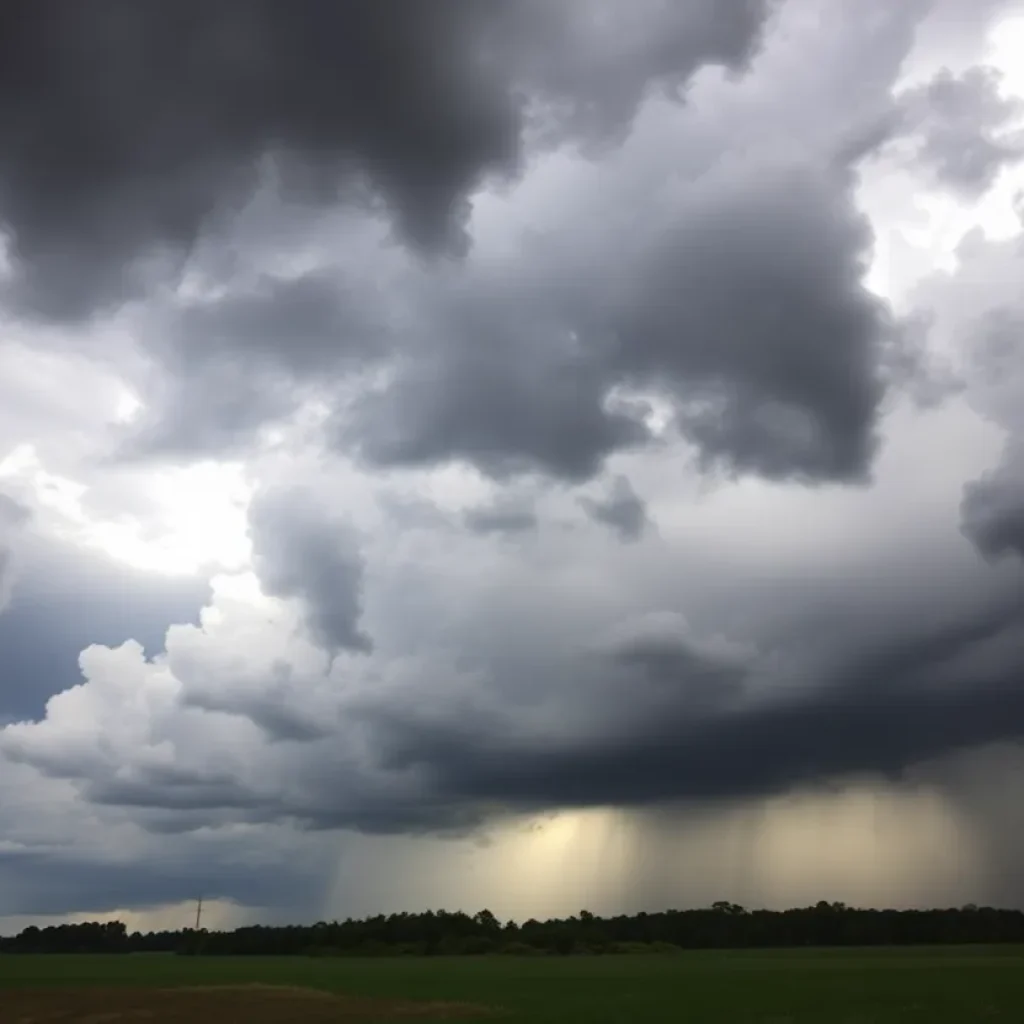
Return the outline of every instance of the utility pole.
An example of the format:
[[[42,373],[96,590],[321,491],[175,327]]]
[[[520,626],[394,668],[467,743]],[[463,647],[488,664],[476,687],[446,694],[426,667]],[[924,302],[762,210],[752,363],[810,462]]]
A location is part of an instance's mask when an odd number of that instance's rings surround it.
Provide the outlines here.
[[[203,900],[201,895],[199,896],[197,902],[196,916],[195,929],[197,933],[200,929],[200,926]]]

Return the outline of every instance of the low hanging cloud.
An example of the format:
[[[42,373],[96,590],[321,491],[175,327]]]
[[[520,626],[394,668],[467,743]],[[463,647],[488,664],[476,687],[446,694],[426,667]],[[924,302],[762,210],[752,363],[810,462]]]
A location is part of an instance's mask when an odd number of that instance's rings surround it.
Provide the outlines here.
[[[285,196],[316,205],[346,202],[364,208],[387,207],[405,240],[425,251],[465,252],[469,196],[487,175],[508,176],[516,172],[527,105],[536,107],[558,142],[568,135],[602,137],[624,128],[650,85],[680,86],[705,63],[741,69],[755,50],[769,5],[763,0],[726,5],[700,0],[677,6],[646,0],[626,20],[619,5],[560,4],[431,0],[413,7],[399,0],[302,0],[285,6],[269,0],[228,0],[215,6],[186,0],[169,9],[155,1],[100,0],[86,8],[65,0],[23,0],[7,6],[0,25],[0,63],[7,69],[0,95],[4,155],[0,163],[0,212],[9,232],[15,272],[6,299],[50,316],[75,318],[122,301],[171,274],[204,232],[214,230],[254,193],[269,162]]]
[[[249,519],[255,572],[269,595],[300,600],[304,607],[307,627],[314,640],[334,652],[344,649],[366,652],[372,651],[372,640],[359,626],[363,565],[355,530],[340,517],[319,505],[315,494],[307,489],[269,490],[257,495],[250,506]]]
[[[98,805],[178,814],[182,828],[201,828],[215,820],[257,823],[292,819],[310,828],[354,828],[371,832],[459,831],[484,821],[497,809],[537,810],[567,806],[640,805],[681,799],[712,800],[769,795],[847,775],[898,775],[922,762],[1020,736],[1024,727],[1024,696],[1018,684],[1024,641],[1021,619],[1024,598],[1013,590],[952,628],[936,620],[926,629],[840,660],[806,684],[799,646],[780,658],[722,637],[702,637],[674,612],[629,619],[574,652],[542,651],[543,685],[526,699],[502,688],[493,662],[487,674],[424,658],[361,669],[354,660],[328,666],[317,649],[294,633],[295,618],[266,600],[240,600],[222,589],[202,627],[176,627],[168,634],[166,655],[148,662],[138,645],[92,649],[81,656],[86,684],[51,698],[43,721],[9,726],[0,735],[2,756],[56,779],[71,779],[84,799]],[[136,710],[126,715],[123,700],[132,692]]]
[[[1017,441],[1007,452],[1002,463],[986,476],[967,485],[962,506],[963,528],[985,555],[996,557],[1007,554],[1016,554],[1024,559],[1024,456],[1019,448],[1021,442]]]

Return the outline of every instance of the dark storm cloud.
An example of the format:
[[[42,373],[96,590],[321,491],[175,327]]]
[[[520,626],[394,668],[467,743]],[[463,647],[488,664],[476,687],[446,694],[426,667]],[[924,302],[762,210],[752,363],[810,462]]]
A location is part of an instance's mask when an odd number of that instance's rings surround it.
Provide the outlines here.
[[[653,713],[620,719],[614,731],[556,742],[479,729],[480,722],[417,720],[392,708],[393,724],[380,723],[379,745],[397,764],[422,765],[434,782],[434,791],[462,801],[503,802],[526,808],[573,805],[642,804],[681,799],[713,800],[780,793],[798,785],[854,774],[898,775],[914,764],[984,744],[1024,738],[1024,599],[1018,599],[960,628],[917,637],[845,670],[832,685],[805,685],[799,680],[772,697],[736,699],[703,703],[690,697],[694,668],[709,671],[707,658],[696,662],[690,654],[638,658],[637,664],[676,683],[677,701],[653,705]]]
[[[990,188],[1002,167],[1024,158],[1024,133],[1020,122],[1024,112],[1024,104],[1020,99],[1000,94],[1001,77],[996,70],[988,67],[972,67],[957,77],[945,68],[928,82],[901,96],[902,118],[905,125],[914,125],[917,138],[916,159],[931,170],[938,181],[971,199]]]
[[[266,157],[274,158],[285,196],[315,203],[342,201],[388,206],[404,238],[426,251],[464,252],[468,195],[485,175],[515,172],[526,97],[559,139],[569,132],[592,137],[621,129],[651,82],[680,85],[703,63],[742,67],[757,43],[768,0],[697,0],[669,5],[654,0],[622,6],[503,0],[298,0],[284,5],[273,0],[181,0],[169,6],[161,0],[11,0],[0,14],[0,215],[12,237],[16,269],[13,297],[25,308],[70,318],[125,298],[175,267],[203,232],[231,213],[256,187]]]
[[[1024,318],[1015,303],[987,309],[972,321],[972,359],[976,399],[985,415],[1003,428],[1007,435],[1004,451],[998,464],[978,479],[965,484],[961,506],[961,528],[983,555],[991,559],[1014,554],[1024,558],[1024,419],[1020,416],[1024,405]],[[1018,273],[1022,251],[1018,242],[1004,253],[1012,258],[1008,266],[997,263],[984,269],[986,273]]]
[[[620,475],[615,477],[607,494],[602,498],[597,499],[587,496],[580,499],[582,507],[593,520],[606,526],[619,536],[623,541],[635,541],[640,539],[649,524],[646,505],[643,500],[639,497],[626,477]]]
[[[307,626],[313,639],[331,652],[347,649],[369,653],[373,642],[360,628],[363,564],[355,531],[334,510],[323,508],[313,493],[300,489],[267,490],[253,498],[249,512],[249,528],[253,546],[253,564],[262,587],[271,596],[300,599],[304,606]]]
[[[780,794],[800,786],[856,775],[899,777],[918,764],[999,742],[1024,740],[1024,596],[1019,586],[957,621],[934,621],[901,637],[866,645],[828,670],[771,667],[772,660],[722,642],[696,641],[681,620],[653,621],[618,631],[570,664],[549,660],[543,687],[525,689],[510,703],[428,688],[429,702],[374,686],[344,707],[337,735],[290,735],[288,780],[243,778],[235,773],[172,773],[144,762],[130,767],[101,763],[87,753],[71,757],[24,743],[9,745],[8,755],[54,776],[78,780],[84,796],[99,803],[192,814],[216,810],[244,822],[293,820],[313,829],[352,828],[375,833],[466,831],[502,809],[536,810],[564,806],[639,806],[677,800],[713,801]],[[246,714],[242,701],[231,712]],[[292,698],[279,697],[283,710]]]
[[[358,289],[326,270],[296,277],[261,276],[252,285],[235,290],[215,301],[196,300],[180,307],[172,324],[171,337],[165,340],[168,360],[179,359],[179,369],[199,375],[221,354],[235,356],[244,351],[248,359],[265,360],[298,376],[337,368],[338,363],[369,360],[381,352],[385,326],[378,310]]]
[[[679,429],[696,443],[704,461],[775,478],[857,479],[865,474],[873,453],[874,420],[882,390],[876,366],[880,342],[891,327],[884,307],[863,287],[862,278],[872,239],[868,225],[856,211],[842,175],[836,180],[795,170],[763,173],[759,181],[730,181],[719,196],[709,196],[642,258],[637,271],[625,281],[624,298],[614,320],[621,343],[615,360],[628,381],[667,385],[676,400]]]
[[[124,567],[101,555],[85,553],[68,545],[50,541],[34,545],[26,554],[23,573],[7,611],[0,616],[0,719],[16,720],[41,718],[47,698],[82,682],[78,660],[80,652],[92,644],[118,646],[128,635],[140,642],[150,656],[162,650],[167,628],[173,623],[197,622],[199,610],[210,598],[209,584],[199,579],[154,580],[150,574]]]
[[[650,416],[643,400],[624,393],[651,393],[670,402],[674,427],[693,443],[704,465],[779,479],[863,481],[874,451],[874,425],[883,390],[879,347],[895,327],[861,282],[872,242],[857,211],[845,158],[796,146],[786,167],[773,152],[732,150],[695,115],[679,129],[695,133],[695,145],[680,154],[679,183],[663,210],[628,180],[648,173],[632,155],[620,181],[622,210],[596,209],[596,226],[571,222],[524,237],[525,252],[511,265],[430,263],[396,275],[391,292],[340,271],[243,283],[218,299],[187,301],[141,338],[160,365],[126,452],[180,455],[242,449],[265,424],[286,417],[311,396],[336,406],[331,435],[338,447],[376,466],[427,465],[460,459],[497,478],[536,471],[579,482],[600,472],[608,455],[651,442]],[[88,267],[126,281],[121,265],[159,232],[152,210],[191,181],[203,194],[180,234],[190,239],[224,195],[239,196],[234,177],[217,177],[275,145],[290,167],[313,164],[332,180],[354,169],[388,200],[402,224],[444,216],[486,168],[511,167],[524,96],[534,139],[541,124],[558,138],[617,139],[651,89],[679,87],[705,62],[741,68],[755,49],[768,3],[713,0],[478,4],[432,0],[387,23],[389,4],[225,3],[212,12],[188,1],[173,18],[144,2],[130,15],[110,0],[84,19],[92,34],[66,44],[72,65],[118,25],[153,61],[111,60],[107,90],[152,66],[176,67],[187,44],[203,36],[177,92],[150,79],[103,115],[93,174],[66,183],[42,234],[68,230],[76,241],[58,250],[74,261],[88,243],[98,195],[119,197],[108,227],[118,233],[108,261],[92,254]],[[46,116],[95,114],[92,88],[70,98],[62,79],[53,79]],[[12,218],[23,277],[45,279],[33,247],[36,220]],[[51,180],[25,170],[36,150],[19,143],[10,159],[19,167],[11,202]],[[169,149],[164,171],[134,179],[159,142]],[[409,65],[377,90],[368,87],[398,52]],[[122,134],[157,97],[164,102],[142,131]],[[367,57],[344,70],[346,47]],[[365,108],[351,100],[358,85],[369,98]],[[335,28],[352,39],[332,50]],[[215,139],[217,161],[200,161]],[[429,105],[425,120],[412,117],[421,102]],[[574,241],[594,234],[592,252]],[[88,272],[73,279],[89,292]],[[37,25],[31,38],[50,39]]]
[[[1019,442],[1008,450],[1002,462],[996,469],[980,479],[966,485],[961,510],[963,530],[985,556],[995,557],[1007,554],[1016,554],[1024,559],[1024,448]]]
[[[671,402],[676,428],[694,443],[704,464],[776,479],[863,481],[874,453],[874,422],[884,390],[879,363],[882,344],[895,328],[884,305],[861,283],[872,239],[870,230],[854,206],[846,173],[815,174],[797,166],[787,169],[752,167],[746,173],[713,175],[650,231],[609,240],[603,262],[575,275],[563,268],[546,280],[480,281],[474,289],[456,288],[426,309],[420,340],[399,358],[394,374],[343,412],[338,433],[339,445],[357,445],[366,459],[382,465],[418,465],[461,458],[495,477],[531,470],[583,480],[597,472],[609,454],[650,441],[644,401],[614,401],[621,388],[651,392]],[[530,259],[542,267],[550,258],[543,241]]]
[[[744,682],[745,667],[741,662],[715,658],[697,650],[683,638],[677,636],[653,634],[634,637],[617,645],[611,653],[613,660],[628,672],[640,677],[653,688],[670,691],[675,698],[680,697],[679,688],[684,685],[686,698],[692,708],[698,704],[720,706],[738,695]]]
[[[0,163],[0,204],[14,237],[26,301],[58,315],[78,315],[99,298],[116,299],[132,284],[132,261],[157,249],[184,252],[214,212],[245,197],[256,183],[257,161],[266,154],[282,154],[290,186],[304,198],[328,198],[346,186],[361,192],[366,181],[391,205],[406,236],[425,247],[460,248],[457,208],[482,171],[512,167],[519,121],[508,93],[478,61],[484,7],[456,0],[410,5],[392,0],[301,1],[284,5],[268,0],[228,0],[212,5],[195,0],[167,5],[157,0],[104,0],[87,6],[64,0],[6,3],[0,27],[2,159]]]
[[[599,342],[588,340],[578,345],[571,333],[588,310],[566,305],[587,300],[586,296],[561,295],[553,285],[528,286],[520,293],[513,282],[497,281],[476,289],[455,288],[439,303],[425,309],[416,345],[400,355],[393,378],[365,394],[339,417],[336,442],[342,448],[357,447],[367,461],[380,465],[427,465],[455,459],[465,461],[498,478],[534,471],[571,479],[585,479],[598,471],[605,454],[647,441],[649,432],[633,411],[608,409],[605,400],[613,378],[603,361]]]
[[[599,141],[626,128],[652,81],[677,94],[697,68],[706,63],[718,63],[734,70],[747,62],[768,12],[779,5],[772,0],[736,0],[730,3],[713,3],[700,0],[673,3],[662,0],[635,0],[627,6],[614,0],[573,0],[553,5],[543,0],[528,0],[520,5],[524,15],[511,22],[520,42],[526,81],[540,83],[541,122],[558,136],[568,130],[586,140]]]
[[[245,444],[260,426],[290,413],[319,380],[373,363],[386,353],[386,311],[371,300],[372,288],[361,289],[326,271],[289,278],[261,275],[257,280],[216,299],[196,299],[177,304],[161,327],[145,336],[147,349],[159,358],[161,371],[147,395],[147,405],[121,452],[128,455],[189,455],[210,450],[225,451]]]

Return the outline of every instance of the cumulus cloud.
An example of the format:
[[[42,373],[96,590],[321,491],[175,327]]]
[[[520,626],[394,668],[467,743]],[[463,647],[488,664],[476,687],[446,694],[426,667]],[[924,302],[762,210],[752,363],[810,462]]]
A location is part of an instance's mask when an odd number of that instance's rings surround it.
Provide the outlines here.
[[[160,651],[169,625],[193,620],[210,597],[206,580],[194,577],[160,579],[97,552],[84,552],[71,543],[33,537],[33,543],[21,545],[19,582],[9,606],[0,617],[0,720],[17,720],[42,715],[47,698],[82,681],[77,659],[84,648],[96,643],[118,645],[128,636],[136,638],[150,654]]]

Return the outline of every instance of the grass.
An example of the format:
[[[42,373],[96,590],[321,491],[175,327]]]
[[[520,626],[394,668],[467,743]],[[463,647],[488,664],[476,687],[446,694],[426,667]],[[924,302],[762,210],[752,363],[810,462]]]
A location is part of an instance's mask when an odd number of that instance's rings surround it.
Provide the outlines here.
[[[170,956],[0,956],[0,1023],[15,1019],[3,1009],[12,1005],[18,990],[67,990],[91,987],[126,990],[261,983],[343,993],[348,997],[483,1005],[503,1011],[498,1020],[598,1024],[644,1024],[663,1021],[711,1024],[934,1024],[1020,1020],[1024,1003],[1024,947],[969,948],[776,951],[697,951],[678,954],[604,957],[335,960],[293,958],[185,958]],[[339,1013],[338,1020],[389,1020],[391,1012],[408,1021],[408,1007],[391,1010],[383,1003],[360,1003],[364,1011]],[[300,1024],[307,1014],[294,1006],[288,1018]]]

